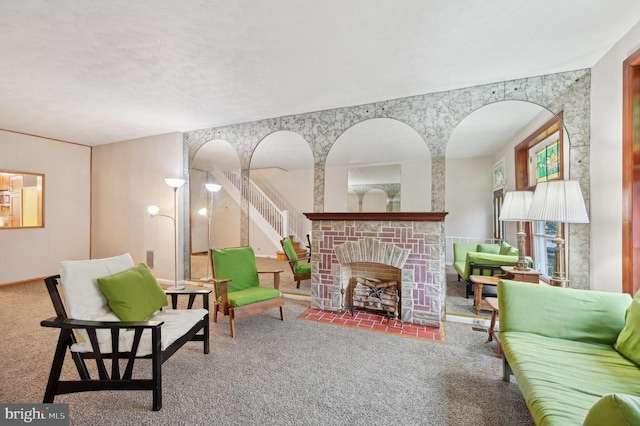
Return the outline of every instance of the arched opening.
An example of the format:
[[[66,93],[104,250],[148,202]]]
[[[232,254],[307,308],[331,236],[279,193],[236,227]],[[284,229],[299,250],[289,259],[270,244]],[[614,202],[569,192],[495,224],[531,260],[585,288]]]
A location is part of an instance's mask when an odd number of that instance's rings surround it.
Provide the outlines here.
[[[361,122],[349,128],[335,141],[327,157],[325,165],[325,211],[338,212],[354,211],[355,203],[348,194],[356,194],[361,199],[368,189],[379,189],[386,193],[389,199],[402,200],[398,211],[431,211],[431,155],[426,144],[420,135],[410,126],[395,119],[377,118]]]
[[[516,153],[523,143],[528,140],[556,116],[548,110],[528,101],[501,101],[481,107],[464,118],[452,132],[446,149],[445,210],[449,212],[445,225],[446,229],[447,295],[445,303],[447,315],[476,315],[472,299],[466,299],[466,283],[457,280],[458,274],[451,266],[455,261],[453,249],[453,243],[481,243],[494,244],[504,240],[516,247],[516,222],[499,222],[501,200],[507,191],[535,188],[535,175],[533,183],[523,186],[523,182],[529,182],[530,169],[523,170],[516,160]],[[558,131],[547,138],[542,138],[537,142],[550,145],[559,138],[564,139],[564,150],[559,153],[564,166],[568,167],[569,139],[563,126],[559,126]],[[535,156],[533,145],[524,149],[527,163],[533,161],[530,156]],[[531,255],[533,251],[532,245],[525,250],[527,255]],[[488,317],[491,312],[483,311],[480,315]],[[532,228],[528,227],[528,235],[532,234]]]
[[[291,273],[289,265],[283,262],[285,258],[280,243],[283,237],[290,236],[294,245],[304,250],[308,245],[307,234],[311,232],[311,222],[302,214],[313,210],[314,158],[310,146],[300,134],[289,131],[277,131],[264,138],[253,152],[250,163],[249,216],[249,244],[266,267],[273,266],[283,270],[286,275]],[[281,291],[288,292],[310,294],[310,280],[302,281],[299,288],[288,286],[290,280],[281,280]],[[276,263],[266,264],[270,259]]]
[[[239,192],[234,184],[235,176],[239,175],[240,169],[240,161],[234,148],[226,140],[211,140],[203,145],[196,153],[192,162],[190,170],[190,226],[191,280],[208,279],[208,249],[214,247],[235,247],[240,245],[240,203]],[[207,188],[206,183],[220,185],[220,189],[216,191],[210,191],[211,187]]]

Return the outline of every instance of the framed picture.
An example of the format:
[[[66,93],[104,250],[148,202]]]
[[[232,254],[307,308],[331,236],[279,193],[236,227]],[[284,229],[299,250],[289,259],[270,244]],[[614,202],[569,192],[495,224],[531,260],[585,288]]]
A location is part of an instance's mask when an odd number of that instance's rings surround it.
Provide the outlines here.
[[[504,160],[501,160],[494,164],[493,173],[493,188],[495,189],[500,188],[504,188],[505,184],[505,179]]]

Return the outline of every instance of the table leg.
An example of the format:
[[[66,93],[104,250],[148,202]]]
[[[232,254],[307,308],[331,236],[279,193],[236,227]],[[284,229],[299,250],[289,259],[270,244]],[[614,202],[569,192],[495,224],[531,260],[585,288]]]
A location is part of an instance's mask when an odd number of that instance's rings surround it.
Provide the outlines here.
[[[480,304],[482,296],[483,287],[483,283],[476,283],[474,289],[474,304],[476,308],[477,314],[480,314]]]

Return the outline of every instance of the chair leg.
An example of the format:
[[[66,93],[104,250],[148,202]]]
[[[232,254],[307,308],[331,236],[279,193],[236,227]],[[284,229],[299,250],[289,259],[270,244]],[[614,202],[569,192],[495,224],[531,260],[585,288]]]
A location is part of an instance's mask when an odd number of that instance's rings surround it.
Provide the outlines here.
[[[53,403],[56,393],[62,368],[64,362],[68,339],[70,338],[71,330],[67,329],[61,329],[56,348],[48,381],[43,400],[43,403]]]
[[[234,317],[234,310],[231,308],[229,308],[229,315],[230,329],[230,333],[232,338],[235,338],[235,334]]]
[[[295,282],[297,282],[296,288],[300,288],[300,286],[301,280],[299,279]]]
[[[217,317],[219,305],[216,301],[214,304],[214,310],[213,321],[216,322],[217,322]]]
[[[283,306],[281,306],[279,307],[280,311],[280,316],[282,321],[286,320],[285,319],[284,313],[284,309]]]

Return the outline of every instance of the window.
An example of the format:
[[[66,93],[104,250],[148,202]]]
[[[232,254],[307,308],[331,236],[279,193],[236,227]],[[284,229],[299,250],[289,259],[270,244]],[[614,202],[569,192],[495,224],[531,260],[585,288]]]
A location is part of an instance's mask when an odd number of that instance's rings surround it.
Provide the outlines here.
[[[536,185],[541,182],[563,178],[563,130],[559,117],[554,117],[537,130],[515,148],[516,190],[535,190]],[[530,248],[534,262],[534,268],[540,272],[543,279],[549,279],[553,274],[555,266],[555,244],[552,240],[556,237],[559,225],[561,236],[565,229],[556,222],[533,222],[527,234],[527,240],[525,244]]]

